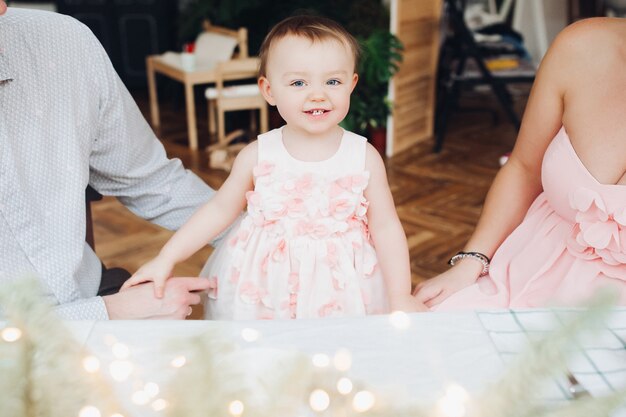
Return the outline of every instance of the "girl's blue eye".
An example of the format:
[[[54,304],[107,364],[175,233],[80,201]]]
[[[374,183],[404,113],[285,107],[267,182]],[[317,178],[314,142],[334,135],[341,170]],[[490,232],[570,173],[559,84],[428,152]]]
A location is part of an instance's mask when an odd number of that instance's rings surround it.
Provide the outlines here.
[[[336,86],[340,85],[342,83],[338,80],[336,79],[332,79],[327,81],[327,85]]]
[[[305,85],[303,81],[301,80],[298,80],[294,81],[289,85],[297,87],[301,87]]]

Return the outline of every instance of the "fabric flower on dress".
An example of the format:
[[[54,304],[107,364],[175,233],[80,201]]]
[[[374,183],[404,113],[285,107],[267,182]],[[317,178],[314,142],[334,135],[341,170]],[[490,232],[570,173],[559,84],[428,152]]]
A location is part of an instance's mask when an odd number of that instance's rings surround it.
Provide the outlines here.
[[[366,171],[361,174],[352,175],[339,178],[334,182],[342,188],[350,191],[354,193],[359,193],[363,191],[366,187],[368,183],[369,177],[369,172]]]
[[[256,177],[261,177],[269,175],[274,171],[275,166],[273,163],[266,161],[260,161],[253,169],[253,176]]]
[[[609,268],[601,268],[603,273],[612,277],[626,279],[626,268],[622,265],[626,263],[626,207],[614,213],[608,212],[605,202],[597,192],[586,188],[580,188],[570,195],[570,207],[576,211],[575,224],[570,238],[567,243],[567,248],[574,256],[587,260],[599,260]]]
[[[354,203],[348,199],[343,198],[341,199],[337,199],[330,202],[330,214],[336,219],[340,220],[344,220],[350,217],[354,212]]]
[[[271,300],[267,289],[259,287],[252,282],[248,281],[241,284],[239,288],[239,295],[242,301],[247,304],[256,304],[261,303],[267,307],[271,307]]]
[[[284,182],[282,186],[282,193],[292,196],[304,197],[308,196],[311,192],[314,185],[314,181],[313,177],[310,173],[306,173],[295,179],[291,179]]]
[[[318,310],[319,317],[328,317],[342,312],[343,309],[342,306],[334,300],[324,305]]]

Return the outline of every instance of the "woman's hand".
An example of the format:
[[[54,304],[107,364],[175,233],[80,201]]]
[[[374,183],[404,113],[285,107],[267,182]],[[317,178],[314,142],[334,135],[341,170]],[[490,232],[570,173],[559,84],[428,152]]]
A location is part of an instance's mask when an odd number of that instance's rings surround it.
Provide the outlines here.
[[[475,283],[479,276],[482,270],[482,264],[472,259],[466,259],[462,260],[451,269],[418,285],[414,293],[417,300],[428,307],[434,306],[440,303],[456,292]]]
[[[407,293],[406,295],[394,297],[391,298],[391,311],[402,311],[407,313],[428,311],[427,307],[415,297]]]
[[[175,263],[162,256],[157,256],[139,268],[132,277],[125,282],[121,288],[121,290],[127,289],[133,286],[141,284],[150,281],[154,282],[154,293],[156,298],[163,298],[165,283],[172,275],[172,273]]]

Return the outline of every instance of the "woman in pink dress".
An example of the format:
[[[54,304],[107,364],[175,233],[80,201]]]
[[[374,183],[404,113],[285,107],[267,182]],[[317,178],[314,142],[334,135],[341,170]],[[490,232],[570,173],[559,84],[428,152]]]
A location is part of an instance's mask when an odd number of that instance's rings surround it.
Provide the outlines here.
[[[626,305],[626,71],[626,19],[597,18],[578,22],[565,29],[557,38],[542,61],[528,103],[515,147],[509,160],[497,175],[486,200],[482,214],[475,231],[462,252],[453,257],[453,268],[417,287],[416,297],[434,310],[454,310],[478,308],[515,308],[576,305],[591,296],[599,287],[609,287],[617,294],[619,304]]]

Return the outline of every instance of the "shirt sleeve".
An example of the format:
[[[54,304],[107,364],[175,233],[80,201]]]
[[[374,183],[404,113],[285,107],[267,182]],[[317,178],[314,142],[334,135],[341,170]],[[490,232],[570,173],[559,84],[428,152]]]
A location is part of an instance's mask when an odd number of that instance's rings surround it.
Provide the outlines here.
[[[109,319],[107,311],[102,297],[89,297],[91,298],[81,299],[77,301],[56,306],[54,310],[61,319],[68,320],[107,320]]]
[[[164,148],[154,134],[127,90],[114,70],[106,53],[96,39],[92,37],[99,65],[91,66],[96,73],[92,75],[99,86],[100,111],[98,125],[94,132],[90,157],[90,185],[103,195],[115,196],[134,213],[145,219],[170,229],[178,229],[191,215],[196,209],[213,195],[214,191],[192,172],[184,168],[180,160],[167,158]]]

